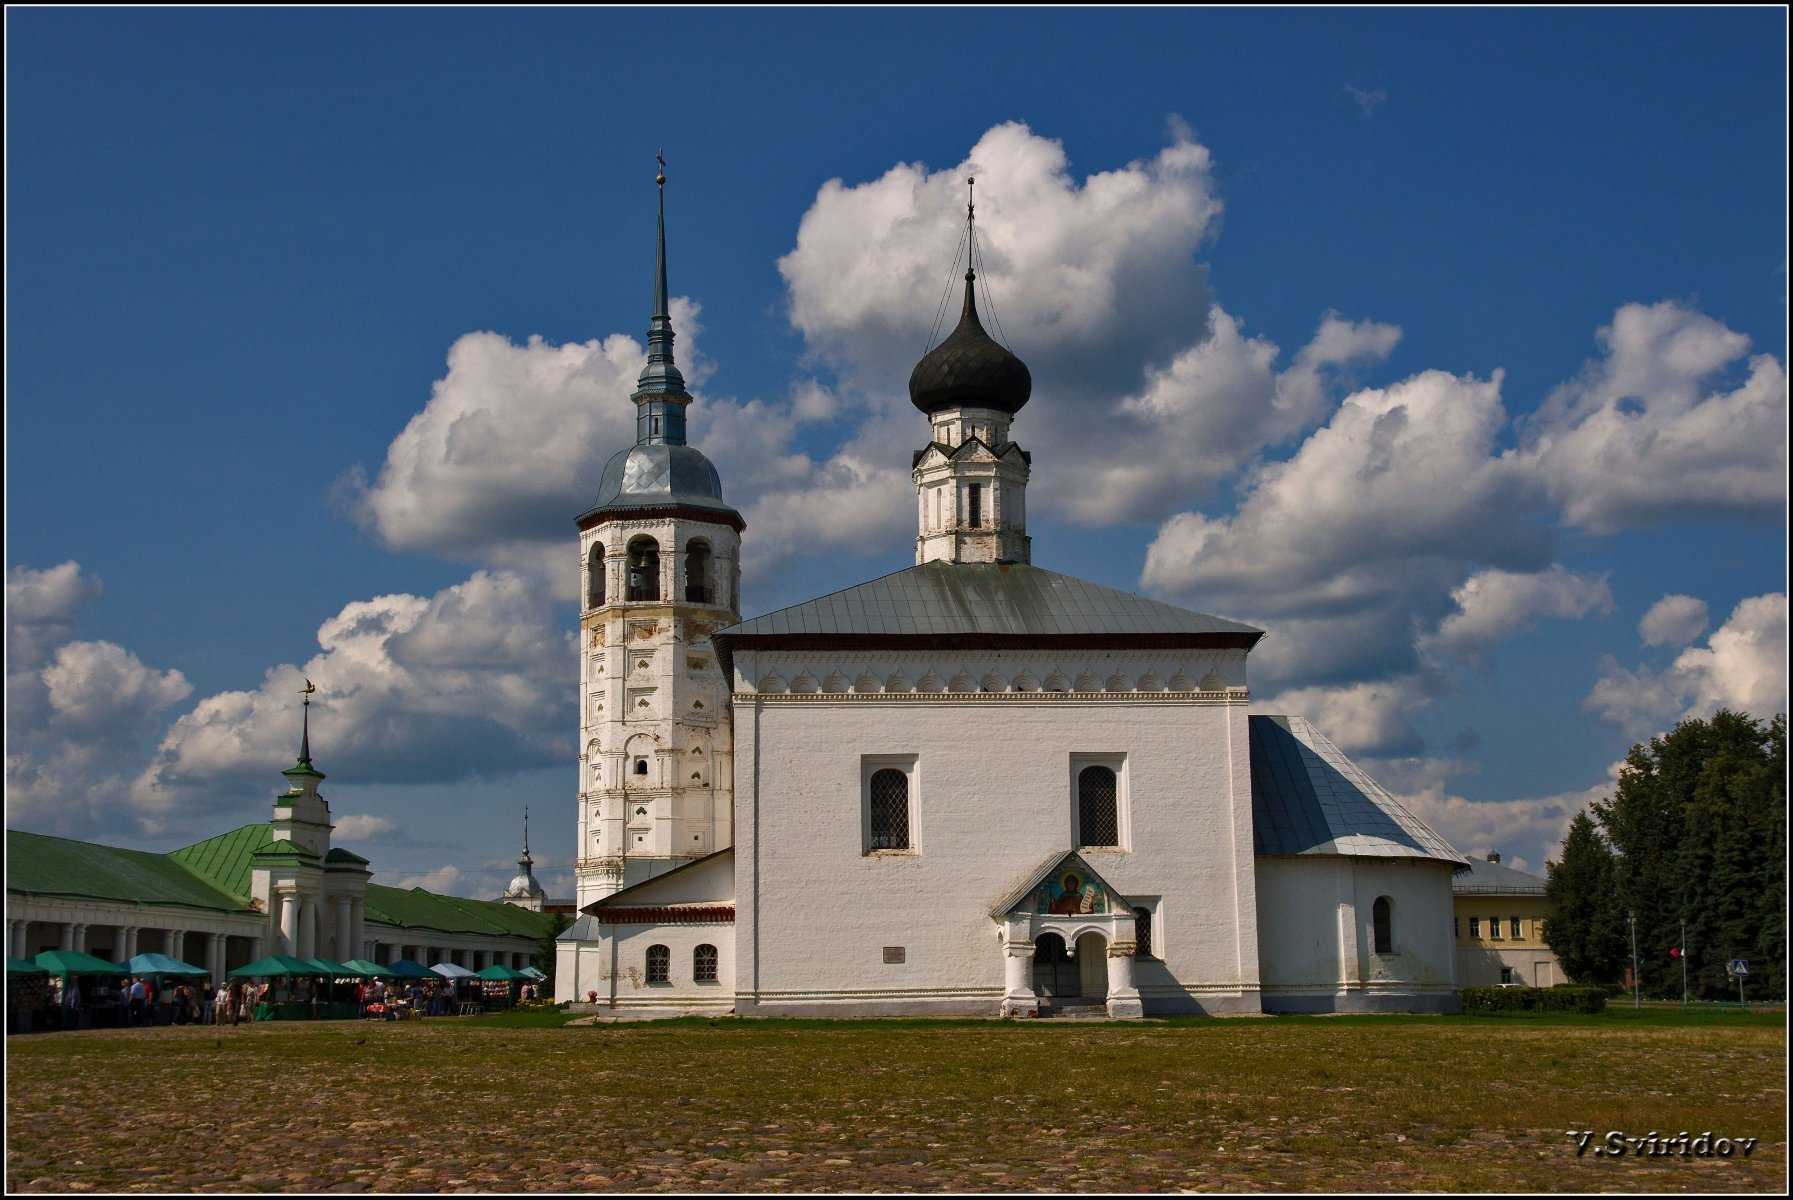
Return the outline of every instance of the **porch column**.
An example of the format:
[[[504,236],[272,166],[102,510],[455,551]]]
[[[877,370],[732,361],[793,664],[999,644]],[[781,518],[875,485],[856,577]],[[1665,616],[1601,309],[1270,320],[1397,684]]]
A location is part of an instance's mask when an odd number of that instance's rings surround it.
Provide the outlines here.
[[[88,925],[84,923],[78,923],[73,928],[73,940],[72,949],[78,952],[87,953],[87,943]]]
[[[9,922],[9,956],[21,959],[28,958],[28,920],[20,919]]]
[[[314,958],[318,952],[316,939],[317,923],[317,902],[316,898],[300,894],[299,899],[299,945],[298,956],[305,959]]]
[[[362,897],[356,896],[349,899],[351,935],[351,943],[355,952],[355,957],[361,957],[366,940],[366,933],[364,919],[364,901]],[[372,954],[372,947],[367,947],[369,953]]]
[[[1110,943],[1107,961],[1107,977],[1108,987],[1107,1010],[1110,1018],[1138,1018],[1143,1016],[1143,1004],[1133,981],[1133,967],[1136,945],[1132,940],[1122,941],[1118,939]]]
[[[1005,996],[1000,1010],[1002,1016],[1038,1016],[1039,1000],[1032,986],[1032,973],[1035,944],[1025,936],[1027,931],[1021,930],[1018,937],[1013,930],[1004,940],[1005,964]]]
[[[124,961],[139,954],[138,940],[141,927],[131,926],[125,926],[122,935]]]
[[[344,896],[336,898],[336,957],[339,962],[359,957],[359,948],[353,941],[352,906],[349,897]]]
[[[60,941],[60,948],[66,951],[71,951],[75,949],[76,927],[74,923],[66,922],[61,924]]]
[[[279,928],[282,952],[297,956],[299,948],[298,932],[299,924],[299,897],[291,892],[282,892],[279,896],[280,907]]]

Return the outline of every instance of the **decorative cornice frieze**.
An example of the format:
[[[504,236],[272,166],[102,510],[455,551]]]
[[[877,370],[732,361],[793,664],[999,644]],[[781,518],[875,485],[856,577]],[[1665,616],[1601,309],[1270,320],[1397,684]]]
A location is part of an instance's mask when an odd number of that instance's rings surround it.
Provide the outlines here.
[[[734,692],[731,700],[739,705],[761,702],[777,704],[798,703],[1097,703],[1185,703],[1208,706],[1248,705],[1250,701],[1249,692],[1243,689],[1229,692],[1164,691],[1150,692],[904,692],[900,693],[810,692]]]

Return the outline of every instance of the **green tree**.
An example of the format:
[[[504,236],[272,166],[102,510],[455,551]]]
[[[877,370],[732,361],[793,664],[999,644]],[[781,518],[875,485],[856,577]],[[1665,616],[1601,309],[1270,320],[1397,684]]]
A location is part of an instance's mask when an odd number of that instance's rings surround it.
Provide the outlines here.
[[[553,913],[551,926],[538,943],[532,955],[532,964],[547,977],[539,984],[538,991],[546,997],[553,997],[557,955],[556,940],[559,934],[572,924],[572,918],[564,913]]]
[[[1623,924],[1614,890],[1615,862],[1613,852],[1585,810],[1574,818],[1564,842],[1561,862],[1547,863],[1547,891],[1552,913],[1545,923],[1544,935],[1570,979],[1580,983],[1608,984],[1619,980],[1627,954]]]
[[[1614,857],[1614,891],[1622,914],[1635,914],[1641,986],[1648,994],[1679,997],[1683,967],[1669,951],[1686,941],[1688,986],[1701,997],[1729,995],[1733,986],[1724,969],[1730,958],[1752,958],[1752,990],[1758,995],[1785,994],[1785,719],[1767,722],[1722,709],[1709,720],[1690,719],[1630,750],[1613,795],[1591,807]]]

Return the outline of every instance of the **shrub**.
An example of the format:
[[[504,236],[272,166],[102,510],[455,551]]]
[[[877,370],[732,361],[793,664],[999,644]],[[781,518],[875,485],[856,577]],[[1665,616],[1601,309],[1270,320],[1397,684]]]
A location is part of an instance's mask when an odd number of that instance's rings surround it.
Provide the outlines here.
[[[1486,987],[1463,989],[1461,993],[1463,1013],[1475,1015],[1505,1015],[1553,1012],[1600,1013],[1606,1006],[1606,994],[1603,988],[1572,985],[1561,985],[1550,988],[1508,988]]]

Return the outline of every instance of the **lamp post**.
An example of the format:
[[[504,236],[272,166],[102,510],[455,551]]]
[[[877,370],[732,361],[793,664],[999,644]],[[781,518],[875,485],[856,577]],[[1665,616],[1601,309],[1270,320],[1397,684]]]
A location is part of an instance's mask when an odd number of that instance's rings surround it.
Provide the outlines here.
[[[1640,1007],[1636,930],[1636,914],[1634,910],[1628,914],[1631,939],[1632,967],[1634,998],[1634,1009]]]

